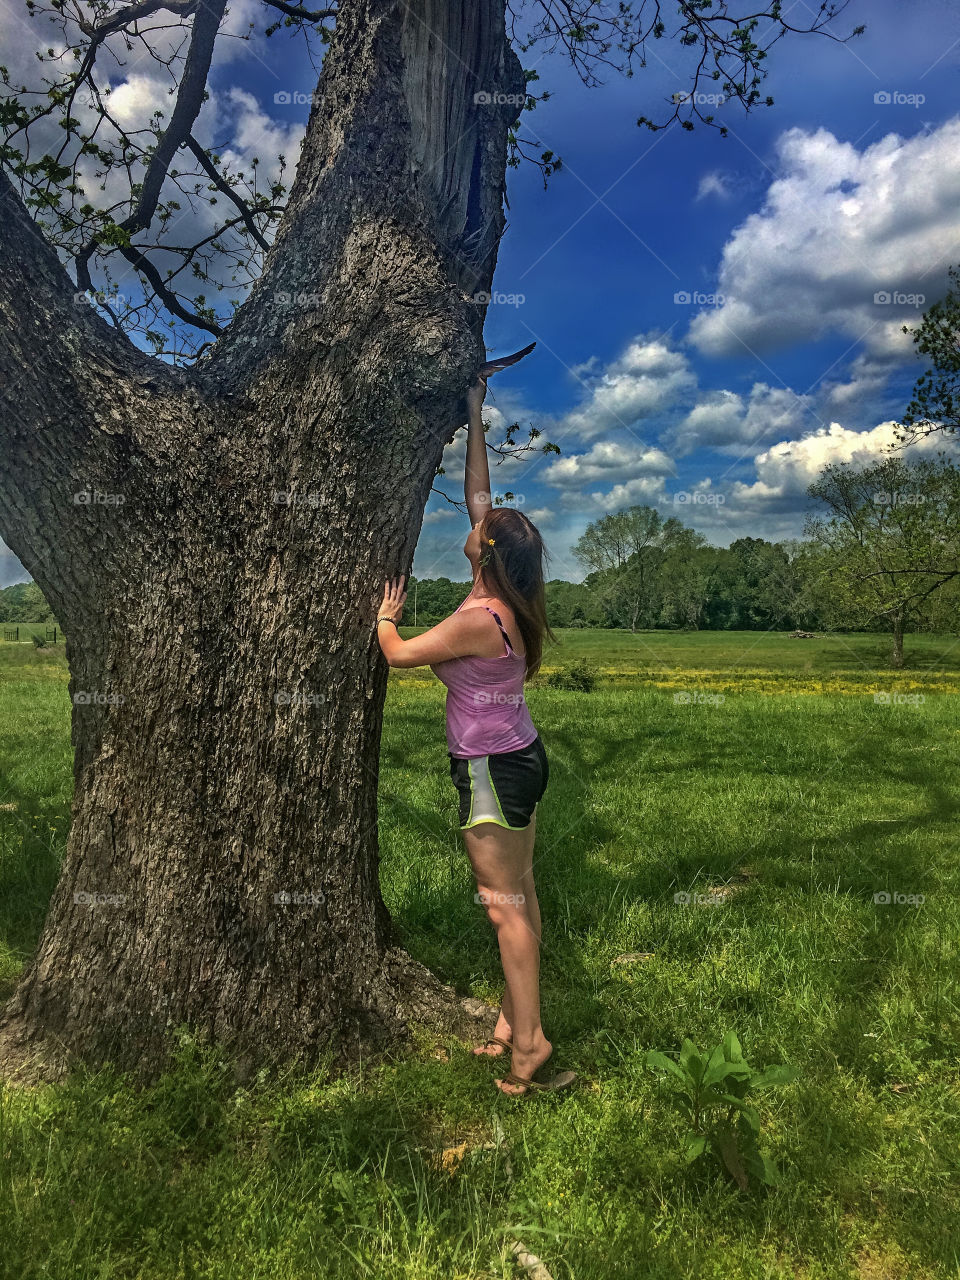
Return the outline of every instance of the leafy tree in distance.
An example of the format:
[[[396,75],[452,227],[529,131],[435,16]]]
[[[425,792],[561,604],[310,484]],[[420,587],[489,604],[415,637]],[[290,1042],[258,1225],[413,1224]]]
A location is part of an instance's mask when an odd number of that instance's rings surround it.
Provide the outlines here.
[[[684,546],[681,538],[664,559],[662,567],[662,600],[660,621],[669,626],[692,630],[701,629],[716,581],[718,566],[722,560],[723,551],[704,545],[705,541],[700,535],[694,535]]]
[[[421,580],[411,576],[408,586],[408,601],[404,621],[410,626],[427,627],[435,625],[454,611],[469,593],[473,581],[453,582],[445,577]]]
[[[837,620],[858,623],[881,619],[890,629],[893,641],[891,660],[893,667],[903,667],[903,637],[908,626],[923,623],[930,596],[960,578],[960,471],[947,459],[923,459],[909,464],[897,456],[860,470],[846,463],[828,464],[807,492],[826,506],[827,514],[808,517],[807,531],[822,551],[822,563],[831,585],[832,602]]]
[[[785,546],[761,538],[745,537],[731,542],[725,562],[728,573],[726,593],[737,620],[729,623],[731,627],[754,630],[784,630],[801,625],[803,582]]]
[[[661,571],[665,560],[675,549],[679,554],[705,542],[701,536],[686,528],[674,517],[664,519],[656,509],[645,505],[637,505],[605,516],[589,524],[572,549],[573,557],[589,571],[587,585],[599,595],[611,625],[627,625],[633,632],[640,626],[652,625],[660,611]]]
[[[34,582],[14,584],[0,590],[0,623],[45,623],[55,626],[56,620],[38,585]]]
[[[171,1027],[183,1023],[233,1049],[246,1070],[270,1059],[308,1064],[330,1048],[337,1060],[405,1037],[410,1017],[441,1024],[461,1016],[455,996],[406,953],[392,926],[378,883],[377,808],[379,744],[387,673],[372,627],[384,579],[408,572],[441,453],[466,420],[464,393],[484,358],[483,325],[502,233],[506,166],[527,152],[547,177],[558,165],[518,129],[533,79],[514,51],[559,45],[579,71],[645,62],[648,44],[673,38],[689,57],[689,90],[670,118],[697,116],[701,77],[748,109],[759,103],[768,48],[794,28],[780,4],[738,7],[681,0],[669,31],[658,4],[522,4],[507,11],[504,0],[351,0],[317,9],[289,0],[264,0],[260,14],[270,30],[312,36],[323,61],[294,181],[261,181],[256,163],[241,173],[199,138],[213,55],[225,23],[226,0],[32,1],[28,8],[52,33],[33,84],[7,78],[0,187],[0,450],[0,533],[48,599],[67,636],[75,756],[73,816],[61,874],[35,954],[0,1020],[0,1060],[56,1075],[73,1058],[153,1071],[163,1068]],[[169,106],[135,132],[111,108],[110,79],[134,43],[170,72]],[[846,3],[823,3],[806,31],[824,34]],[[113,899],[104,911],[77,904],[78,890]],[[198,235],[181,240],[186,211]]]
[[[546,595],[547,615],[551,628],[575,626],[596,626],[601,624],[602,614],[598,609],[596,599],[588,586],[584,583],[576,583],[562,579],[551,579],[546,584]]]
[[[913,397],[895,433],[903,445],[937,432],[953,434],[960,423],[960,269],[952,266],[947,274],[952,283],[943,299],[932,304],[915,330],[904,324],[902,332],[911,333],[919,354],[929,358],[932,367],[920,376],[914,388]]]

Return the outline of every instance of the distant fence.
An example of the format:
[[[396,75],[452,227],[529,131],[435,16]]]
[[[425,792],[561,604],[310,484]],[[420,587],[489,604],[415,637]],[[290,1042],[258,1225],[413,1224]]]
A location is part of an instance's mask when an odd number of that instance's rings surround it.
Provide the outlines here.
[[[17,642],[21,640],[20,630],[24,630],[24,640],[31,638],[33,631],[26,626],[15,625],[2,627],[2,637],[3,641]],[[44,639],[48,642],[57,643],[61,635],[57,626],[49,626],[44,628]]]

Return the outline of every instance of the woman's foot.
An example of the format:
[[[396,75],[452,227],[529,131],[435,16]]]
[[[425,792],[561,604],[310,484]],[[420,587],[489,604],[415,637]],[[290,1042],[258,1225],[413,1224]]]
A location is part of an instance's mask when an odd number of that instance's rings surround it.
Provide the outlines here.
[[[501,1056],[507,1051],[501,1046],[489,1040],[483,1045],[476,1046],[473,1050],[474,1056],[483,1056],[496,1057]],[[501,1010],[493,1035],[508,1043],[512,1042],[512,1029]]]
[[[514,1047],[512,1055],[511,1072],[516,1075],[525,1079],[532,1079],[536,1071],[545,1064],[552,1054],[552,1045],[541,1032],[539,1036],[534,1042],[534,1047],[523,1053],[518,1047]],[[495,1082],[502,1092],[516,1095],[530,1092],[529,1087],[525,1085],[518,1085],[498,1078]]]

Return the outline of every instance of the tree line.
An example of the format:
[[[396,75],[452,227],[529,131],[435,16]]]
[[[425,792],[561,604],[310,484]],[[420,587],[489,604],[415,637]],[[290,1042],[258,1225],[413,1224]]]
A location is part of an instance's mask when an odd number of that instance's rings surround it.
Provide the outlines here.
[[[674,516],[665,517],[656,507],[637,505],[591,522],[572,550],[587,573],[582,583],[553,579],[547,583],[547,612],[551,627],[729,630],[865,630],[890,632],[894,665],[903,663],[903,634],[916,630],[955,631],[960,623],[960,472],[944,457],[909,463],[892,456],[866,469],[831,463],[807,491],[820,508],[807,518],[804,538],[772,542],[760,537],[741,537],[726,547],[709,546],[706,538]],[[445,579],[410,580],[407,621],[428,627],[457,608],[472,584]]]
[[[51,626],[57,624],[53,613],[40,588],[36,583],[32,582],[14,584],[0,590],[0,623],[47,623]]]

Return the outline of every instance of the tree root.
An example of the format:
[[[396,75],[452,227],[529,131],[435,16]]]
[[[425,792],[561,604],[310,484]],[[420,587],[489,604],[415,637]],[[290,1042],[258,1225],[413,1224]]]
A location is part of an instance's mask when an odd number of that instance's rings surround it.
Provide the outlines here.
[[[248,1084],[263,1066],[281,1068],[295,1060],[308,1070],[320,1060],[331,1075],[346,1072],[361,1061],[368,1065],[374,1056],[403,1056],[416,1051],[416,1030],[433,1037],[466,1040],[493,1033],[498,1010],[477,999],[462,996],[396,944],[385,951],[368,1010],[347,1012],[344,1022],[331,1033],[328,1041],[301,1056],[293,1057],[286,1045],[278,1057],[266,1041],[261,1045],[224,1046],[238,1084]],[[0,1079],[9,1087],[30,1087],[64,1081],[83,1060],[57,1037],[34,1027],[15,995],[0,1014]],[[166,1053],[145,1056],[141,1067],[131,1069],[141,1083],[147,1084],[167,1067]]]

